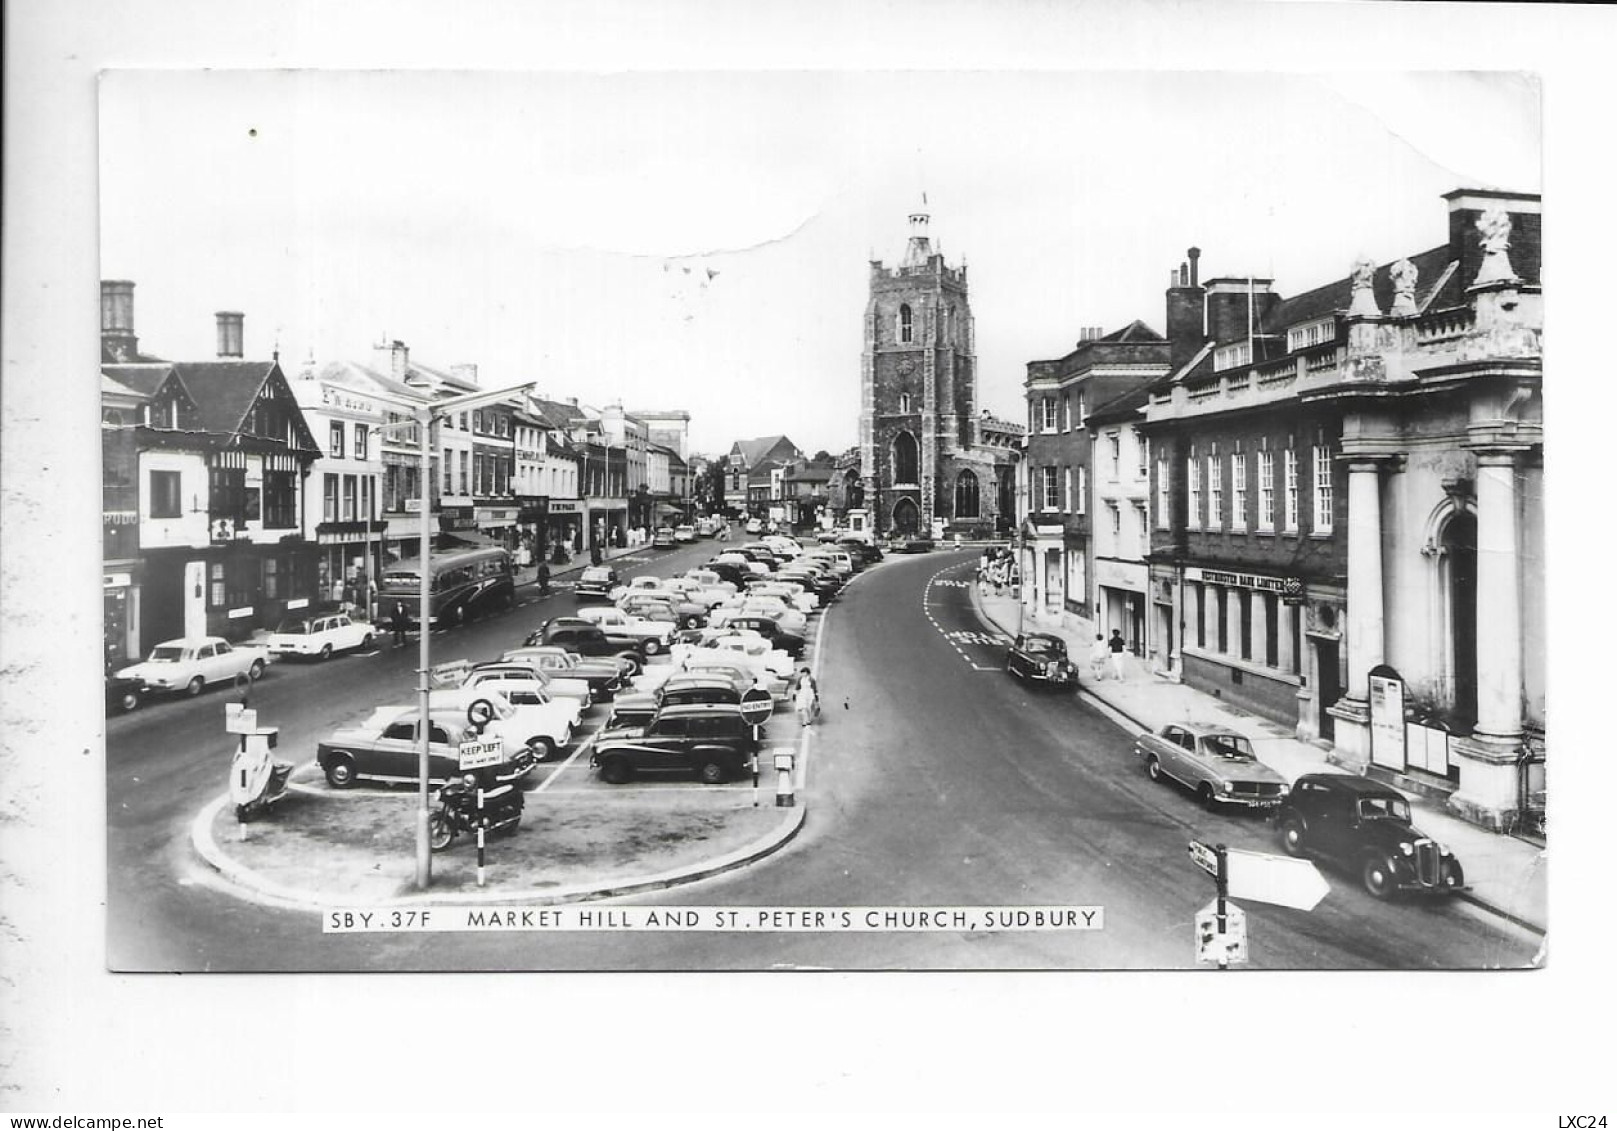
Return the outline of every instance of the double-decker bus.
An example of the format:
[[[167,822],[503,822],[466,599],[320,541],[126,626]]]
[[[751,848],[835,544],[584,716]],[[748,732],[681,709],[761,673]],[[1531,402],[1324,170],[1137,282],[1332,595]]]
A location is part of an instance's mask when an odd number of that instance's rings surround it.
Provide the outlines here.
[[[511,557],[504,549],[488,548],[432,554],[427,622],[429,626],[456,625],[493,611],[509,608],[515,599]],[[384,572],[379,592],[380,618],[384,623],[391,620],[396,604],[403,603],[411,626],[419,626],[421,564],[419,559],[408,559],[391,566]]]

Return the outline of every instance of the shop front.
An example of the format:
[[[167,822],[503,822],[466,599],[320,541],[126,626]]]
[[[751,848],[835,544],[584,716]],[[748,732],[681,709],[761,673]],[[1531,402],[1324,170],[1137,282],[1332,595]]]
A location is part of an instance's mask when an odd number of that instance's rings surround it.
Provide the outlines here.
[[[1148,589],[1148,567],[1142,562],[1128,562],[1099,558],[1095,561],[1096,603],[1095,618],[1097,630],[1108,636],[1115,630],[1121,632],[1130,652],[1137,656],[1146,656],[1148,648],[1148,626],[1146,614],[1146,597]]]
[[[584,510],[580,499],[548,499],[544,529],[544,543],[547,556],[553,564],[562,564],[572,555],[584,550]]]

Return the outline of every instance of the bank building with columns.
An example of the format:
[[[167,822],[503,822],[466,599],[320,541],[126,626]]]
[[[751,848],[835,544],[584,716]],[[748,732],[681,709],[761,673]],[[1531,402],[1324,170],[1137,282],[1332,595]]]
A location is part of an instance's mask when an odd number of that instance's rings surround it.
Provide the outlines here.
[[[1150,646],[1155,669],[1293,728],[1296,736],[1330,746],[1334,763],[1446,799],[1450,810],[1479,824],[1507,830],[1542,819],[1546,752],[1540,198],[1533,194],[1464,188],[1446,194],[1447,240],[1387,263],[1363,259],[1343,278],[1286,299],[1264,278],[1178,276],[1172,288],[1188,316],[1169,333],[1196,337],[1194,352],[1151,390],[1143,411],[1151,456]]]

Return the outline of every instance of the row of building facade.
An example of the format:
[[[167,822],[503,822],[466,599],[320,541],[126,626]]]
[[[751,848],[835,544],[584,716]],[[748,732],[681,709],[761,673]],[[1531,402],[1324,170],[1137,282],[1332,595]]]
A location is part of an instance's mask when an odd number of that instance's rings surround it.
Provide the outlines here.
[[[108,664],[123,663],[163,639],[207,634],[239,639],[276,624],[289,609],[368,605],[373,581],[389,563],[420,553],[421,439],[411,413],[418,403],[480,392],[476,366],[423,366],[399,340],[379,345],[367,361],[306,362],[289,373],[278,360],[244,360],[242,313],[216,314],[217,357],[201,362],[170,361],[141,353],[134,327],[133,282],[102,283],[102,393],[105,644]],[[687,451],[689,412],[599,408],[522,393],[439,419],[430,436],[429,530],[436,546],[501,545],[534,565],[629,541],[646,530],[692,517],[692,484],[705,462]]]
[[[1447,194],[1447,239],[1390,263],[1358,262],[1348,275],[1288,298],[1262,277],[1201,277],[1198,248],[1171,274],[1162,335],[1139,320],[1110,334],[1092,327],[1065,357],[1027,363],[1027,431],[1019,480],[1019,550],[1024,620],[1121,635],[1160,676],[1189,683],[1332,749],[1331,758],[1354,770],[1386,770],[1407,786],[1448,795],[1452,809],[1481,823],[1505,827],[1541,805],[1545,750],[1541,347],[1540,200],[1536,195],[1465,189]]]

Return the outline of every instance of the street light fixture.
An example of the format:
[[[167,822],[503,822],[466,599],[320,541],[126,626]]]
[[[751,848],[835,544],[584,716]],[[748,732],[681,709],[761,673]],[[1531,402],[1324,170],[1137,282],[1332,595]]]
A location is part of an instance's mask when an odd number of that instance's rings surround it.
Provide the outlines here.
[[[499,401],[533,388],[536,382],[529,382],[492,391],[467,394],[435,400],[423,400],[413,404],[411,426],[418,430],[420,449],[420,477],[418,493],[420,512],[419,638],[418,807],[416,818],[416,888],[426,891],[431,879],[429,762],[430,756],[430,635],[427,613],[430,605],[431,490],[431,428],[436,421],[455,412]],[[405,384],[418,389],[429,387],[431,383],[418,377],[406,377]]]

